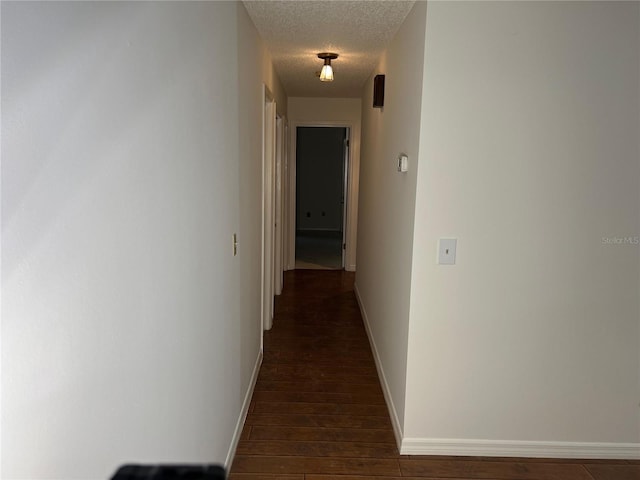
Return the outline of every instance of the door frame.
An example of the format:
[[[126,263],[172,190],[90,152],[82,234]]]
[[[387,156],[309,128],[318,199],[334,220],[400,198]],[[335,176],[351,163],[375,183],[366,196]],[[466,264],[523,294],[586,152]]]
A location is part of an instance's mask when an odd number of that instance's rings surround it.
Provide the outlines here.
[[[274,301],[274,258],[275,254],[274,235],[275,183],[276,117],[276,105],[274,97],[266,85],[263,85],[262,148],[262,264],[261,273],[262,277],[261,288],[261,320],[262,330],[271,330],[273,323]]]
[[[290,126],[290,139],[288,163],[288,184],[285,209],[286,209],[286,239],[285,266],[286,270],[295,270],[296,204],[296,195],[297,131],[298,127],[314,127],[347,128],[350,145],[347,151],[346,163],[345,192],[343,244],[346,246],[343,250],[343,268],[347,269],[351,265],[355,265],[355,245],[351,240],[357,226],[351,206],[357,199],[352,198],[354,191],[354,184],[353,180],[356,173],[353,158],[353,144],[354,126],[351,122],[335,121],[295,121]]]

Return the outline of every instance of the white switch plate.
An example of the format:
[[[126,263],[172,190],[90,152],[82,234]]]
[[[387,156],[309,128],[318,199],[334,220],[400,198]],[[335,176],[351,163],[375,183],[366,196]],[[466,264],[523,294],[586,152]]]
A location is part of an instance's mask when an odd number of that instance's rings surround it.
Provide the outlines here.
[[[453,238],[440,238],[438,244],[438,264],[445,265],[454,265],[455,263],[456,255],[457,239]]]
[[[397,168],[399,172],[406,173],[408,170],[408,159],[407,155],[401,154],[398,158],[398,168]]]

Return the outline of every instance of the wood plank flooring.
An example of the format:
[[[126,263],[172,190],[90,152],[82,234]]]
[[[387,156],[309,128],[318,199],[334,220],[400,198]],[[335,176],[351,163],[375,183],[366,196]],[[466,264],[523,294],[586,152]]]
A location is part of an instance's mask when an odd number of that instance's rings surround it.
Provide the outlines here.
[[[265,334],[264,359],[242,435],[230,473],[230,480],[365,480],[371,478],[384,480],[640,480],[640,461],[630,461],[422,456],[402,456],[398,454],[393,431],[353,289],[354,274],[340,271],[299,270],[286,273],[284,293],[277,298],[274,328]]]

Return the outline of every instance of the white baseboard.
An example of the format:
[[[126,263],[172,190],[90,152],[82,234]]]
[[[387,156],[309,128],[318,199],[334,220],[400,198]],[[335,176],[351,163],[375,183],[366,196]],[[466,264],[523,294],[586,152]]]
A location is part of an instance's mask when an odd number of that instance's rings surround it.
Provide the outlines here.
[[[263,357],[263,352],[260,348],[258,355],[246,394],[244,399],[243,404],[234,433],[232,440],[224,465],[227,472],[229,472],[231,467],[242,432],[249,408],[260,369]]]
[[[640,443],[602,443],[525,441],[506,441],[455,439],[407,438],[402,441],[400,453],[404,455],[432,455],[517,457],[553,458],[600,459],[640,459]]]
[[[390,415],[393,429],[399,451],[402,445],[403,433],[402,429],[386,378],[381,360],[371,330],[365,307],[361,299],[357,285],[355,283],[354,288],[355,294],[361,313],[366,331],[375,361],[376,366],[383,392]]]

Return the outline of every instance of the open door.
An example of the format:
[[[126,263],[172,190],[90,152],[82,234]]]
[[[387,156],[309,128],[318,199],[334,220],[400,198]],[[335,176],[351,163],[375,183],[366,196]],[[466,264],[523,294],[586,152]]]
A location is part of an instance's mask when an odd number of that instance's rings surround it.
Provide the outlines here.
[[[275,201],[274,210],[275,214],[274,225],[275,236],[274,253],[274,287],[275,295],[279,295],[282,293],[283,283],[284,260],[283,249],[283,233],[284,221],[283,208],[284,204],[283,199],[283,180],[284,158],[284,119],[280,116],[276,116],[276,129],[275,166]]]
[[[348,205],[347,197],[348,198],[349,167],[350,149],[350,128],[345,128],[345,136],[343,142],[343,179],[342,202],[342,241],[341,250],[342,258],[341,263],[343,270],[346,266],[346,257],[347,235]]]

